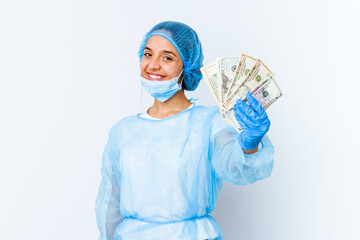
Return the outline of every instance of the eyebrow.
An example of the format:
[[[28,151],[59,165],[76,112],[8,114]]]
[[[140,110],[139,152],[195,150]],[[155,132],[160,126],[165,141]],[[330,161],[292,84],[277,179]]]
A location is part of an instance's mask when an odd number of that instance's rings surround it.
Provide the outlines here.
[[[163,50],[163,52],[174,55],[176,57],[177,57],[176,54],[171,51],[165,50]],[[149,47],[145,47],[144,49],[151,50],[152,51]]]

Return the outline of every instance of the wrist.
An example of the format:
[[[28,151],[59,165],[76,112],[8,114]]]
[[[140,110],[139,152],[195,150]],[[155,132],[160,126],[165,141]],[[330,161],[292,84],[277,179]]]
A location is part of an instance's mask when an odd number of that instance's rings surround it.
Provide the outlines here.
[[[255,149],[257,149],[258,146],[261,141],[262,137],[256,137],[252,136],[248,137],[247,136],[244,132],[241,132],[238,138],[240,144],[243,149],[243,150],[252,151]]]
[[[243,152],[246,154],[253,154],[257,152],[258,152],[258,148],[260,147],[256,146],[255,148],[249,150],[243,149]]]

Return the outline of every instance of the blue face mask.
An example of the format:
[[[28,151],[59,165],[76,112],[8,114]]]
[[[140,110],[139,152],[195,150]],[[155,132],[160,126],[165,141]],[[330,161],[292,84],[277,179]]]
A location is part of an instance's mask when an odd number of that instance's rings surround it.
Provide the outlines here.
[[[141,83],[145,90],[151,94],[151,96],[161,102],[164,102],[170,98],[177,92],[182,89],[181,88],[181,83],[178,83],[178,79],[181,75],[183,71],[182,71],[179,76],[169,80],[157,81],[152,81],[145,78],[141,76]]]

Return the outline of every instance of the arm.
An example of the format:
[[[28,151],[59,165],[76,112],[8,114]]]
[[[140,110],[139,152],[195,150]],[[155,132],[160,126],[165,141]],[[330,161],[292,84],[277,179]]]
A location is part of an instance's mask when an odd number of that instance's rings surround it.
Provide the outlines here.
[[[272,144],[266,135],[261,140],[262,147],[256,153],[247,155],[240,144],[239,139],[239,133],[233,128],[229,126],[226,122],[222,120],[220,114],[216,114],[213,119],[212,126],[210,157],[212,166],[218,176],[232,184],[239,185],[247,185],[270,176],[273,168],[273,161],[274,149]]]
[[[96,213],[97,223],[100,233],[99,240],[114,240],[114,231],[123,218],[120,213],[120,181],[121,175],[119,171],[115,167],[114,161],[118,159],[119,155],[119,151],[116,147],[115,142],[115,138],[113,132],[113,128],[109,132],[109,137],[104,150],[102,158],[102,167],[101,171],[102,179],[99,188],[98,195],[96,201],[96,207],[95,209]]]
[[[273,159],[274,151],[273,146],[267,136],[265,135],[270,126],[270,122],[265,111],[257,100],[248,92],[246,96],[250,106],[239,98],[233,108],[235,117],[243,131],[239,134],[233,129],[222,127],[218,124],[214,128],[217,133],[212,137],[213,141],[212,147],[213,151],[213,158],[212,162],[217,174],[229,182],[235,184],[248,184],[264,178],[270,176],[273,166]],[[260,142],[262,145],[261,150],[258,150]]]

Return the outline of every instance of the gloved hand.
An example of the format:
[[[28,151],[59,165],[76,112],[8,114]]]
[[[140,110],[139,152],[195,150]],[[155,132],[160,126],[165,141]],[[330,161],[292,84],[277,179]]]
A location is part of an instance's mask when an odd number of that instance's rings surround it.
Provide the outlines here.
[[[238,122],[243,130],[238,137],[241,147],[246,150],[255,149],[253,148],[257,147],[263,137],[270,128],[270,121],[265,111],[259,102],[248,92],[246,95],[246,98],[250,105],[250,106],[241,99],[237,99],[233,107],[235,117]]]

